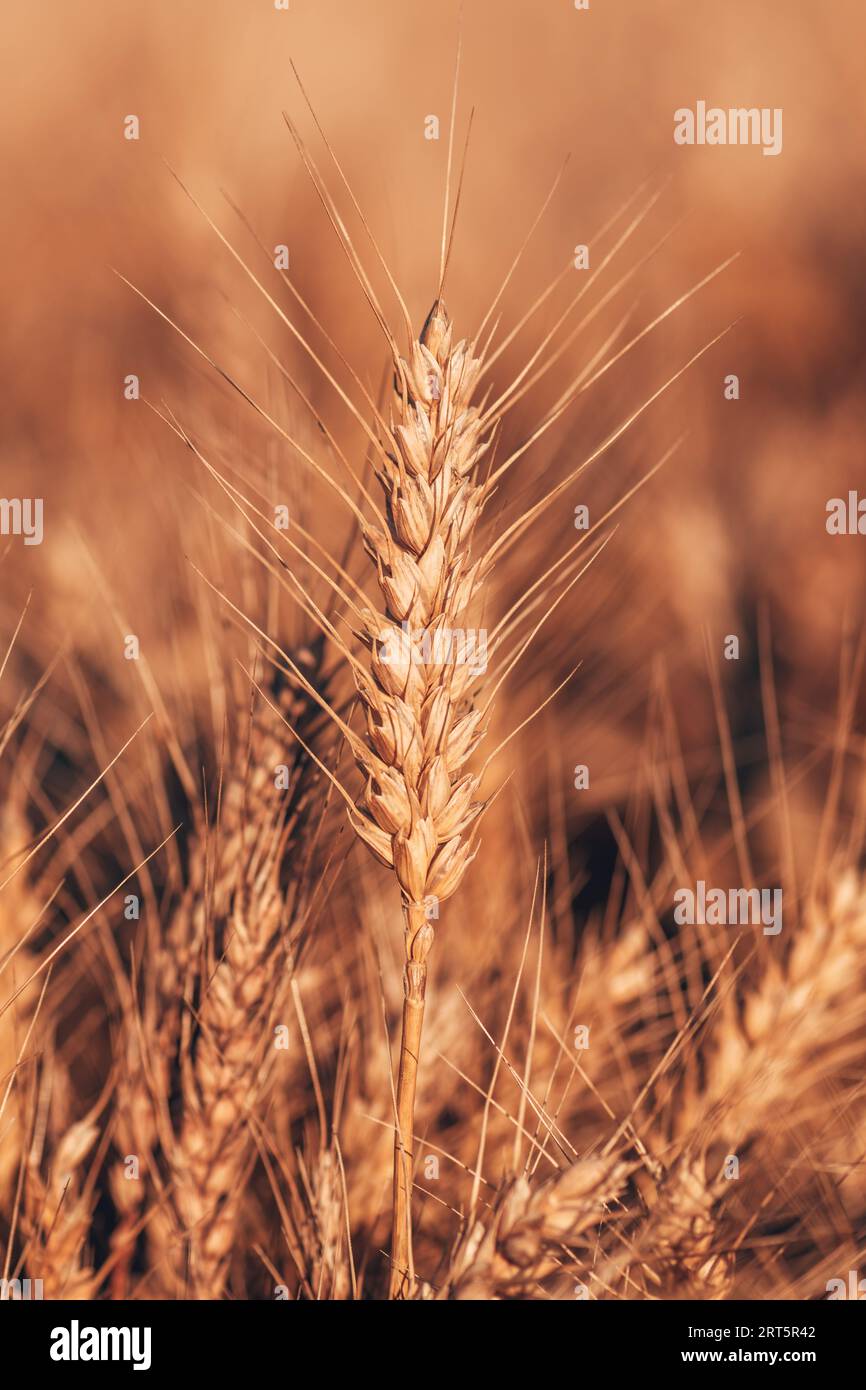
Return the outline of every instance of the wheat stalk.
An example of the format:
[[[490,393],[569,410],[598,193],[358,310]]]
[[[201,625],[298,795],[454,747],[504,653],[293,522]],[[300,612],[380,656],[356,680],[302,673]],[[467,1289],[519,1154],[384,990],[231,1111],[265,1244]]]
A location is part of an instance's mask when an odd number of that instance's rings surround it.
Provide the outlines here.
[[[356,683],[366,716],[367,748],[354,750],[367,782],[352,822],[357,833],[397,876],[404,910],[404,1001],[396,1099],[391,1296],[400,1296],[412,1286],[411,1222],[412,1144],[416,1083],[424,1015],[428,957],[435,937],[427,906],[444,901],[456,890],[475,851],[466,836],[482,809],[478,777],[463,771],[482,734],[482,715],[472,702],[472,667],[451,661],[451,634],[461,627],[485,565],[472,557],[471,543],[486,491],[475,475],[489,446],[480,411],[470,400],[482,365],[467,342],[453,343],[452,327],[443,303],[437,299],[407,361],[398,357],[393,454],[384,454],[377,476],[385,497],[385,526],[366,526],[364,541],[375,567],[383,604],[379,612],[365,611],[361,637],[369,652],[369,679],[356,669]],[[445,660],[430,660],[437,643],[449,648]]]
[[[34,985],[16,999],[9,1009],[0,1014],[0,1198],[11,1192],[24,1142],[18,1097],[16,1091],[30,1038],[38,989]],[[28,931],[40,920],[41,910],[32,886],[22,875],[0,899],[0,1004],[5,1003],[6,996],[14,994],[20,981],[28,977],[33,965],[33,956],[27,944]],[[5,852],[7,846],[25,844],[28,833],[23,813],[10,796],[0,816],[0,845]]]

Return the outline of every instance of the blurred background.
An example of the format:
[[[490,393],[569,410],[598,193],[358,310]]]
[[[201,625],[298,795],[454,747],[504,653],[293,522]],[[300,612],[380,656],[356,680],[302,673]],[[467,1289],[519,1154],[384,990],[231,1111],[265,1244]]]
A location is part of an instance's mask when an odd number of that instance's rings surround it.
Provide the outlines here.
[[[574,505],[607,506],[684,435],[676,455],[619,516],[620,529],[601,562],[552,635],[564,664],[575,654],[602,680],[637,687],[652,658],[663,652],[679,671],[673,693],[689,704],[705,670],[702,631],[740,634],[740,666],[725,678],[747,684],[754,657],[756,603],[768,599],[779,669],[808,704],[832,702],[842,635],[858,621],[864,569],[862,541],[825,535],[824,504],[862,478],[863,248],[862,11],[856,4],[627,2],[576,11],[569,0],[475,0],[466,6],[456,148],[461,151],[470,109],[475,113],[446,298],[459,330],[471,332],[486,310],[567,154],[565,174],[500,307],[508,331],[584,242],[597,264],[620,230],[593,240],[628,198],[657,203],[586,296],[588,309],[627,271],[628,282],[549,372],[553,400],[627,314],[624,340],[736,252],[739,258],[604,376],[520,464],[522,485],[572,466],[718,332],[737,325],[599,461],[520,547],[528,573],[549,545],[569,541]],[[192,421],[205,419],[259,468],[279,468],[287,453],[193,351],[112,273],[120,270],[261,400],[284,385],[245,316],[353,449],[362,447],[344,411],[174,179],[168,163],[274,291],[276,275],[221,193],[229,194],[265,247],[289,246],[293,282],[360,374],[378,390],[385,360],[379,332],[333,236],[280,112],[293,113],[323,168],[328,163],[289,64],[294,62],[417,324],[435,293],[458,9],[389,1],[292,0],[290,9],[207,0],[123,8],[91,0],[74,8],[7,6],[2,17],[4,62],[2,147],[7,189],[0,226],[4,316],[0,363],[4,494],[45,497],[46,543],[6,558],[2,591],[7,620],[27,588],[54,634],[93,630],[101,614],[83,544],[151,653],[171,638],[165,616],[179,601],[174,530],[193,548],[195,479],[185,452],[145,406],[123,399],[123,378],[137,373],[143,395]],[[784,148],[776,159],[747,148],[675,147],[672,112],[697,103],[784,108]],[[518,371],[573,293],[568,280],[498,362],[499,389]],[[513,412],[515,438],[532,422],[526,400]],[[723,377],[739,375],[740,401],[723,399]],[[428,114],[441,119],[439,142],[423,139]],[[139,117],[140,140],[124,139],[124,117]],[[576,719],[591,716],[575,687]],[[587,618],[605,614],[589,640]]]

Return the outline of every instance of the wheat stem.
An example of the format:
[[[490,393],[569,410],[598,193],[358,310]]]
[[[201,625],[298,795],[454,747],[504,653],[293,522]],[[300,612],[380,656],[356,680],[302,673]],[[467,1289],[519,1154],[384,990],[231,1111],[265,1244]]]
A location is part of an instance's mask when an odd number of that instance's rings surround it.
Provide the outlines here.
[[[404,973],[404,998],[396,1106],[397,1123],[394,1152],[392,1257],[390,1292],[391,1299],[410,1296],[414,1283],[414,1269],[412,1253],[411,1208],[413,1161],[413,1136],[415,1097],[425,1005],[427,973],[426,957],[433,942],[433,930],[425,920],[423,910],[414,904],[407,909],[406,962]]]
[[[411,1159],[415,1093],[423,1017],[428,955],[434,938],[429,916],[438,916],[438,905],[453,894],[476,851],[467,833],[483,811],[478,778],[463,771],[483,734],[483,713],[475,706],[473,684],[484,671],[451,651],[451,636],[465,624],[467,610],[487,569],[485,559],[473,560],[470,548],[487,489],[476,481],[478,465],[489,446],[472,396],[480,364],[469,343],[454,343],[451,324],[441,300],[437,299],[407,361],[395,357],[397,448],[378,475],[386,500],[387,527],[365,526],[364,544],[375,565],[382,603],[378,612],[366,609],[360,637],[369,652],[369,669],[351,663],[366,719],[366,746],[353,736],[349,740],[367,784],[350,819],[357,834],[395,874],[400,887],[405,923],[404,1001],[396,1109],[391,1297],[412,1297],[414,1288],[411,1247]],[[445,651],[427,645],[441,634],[448,637]]]

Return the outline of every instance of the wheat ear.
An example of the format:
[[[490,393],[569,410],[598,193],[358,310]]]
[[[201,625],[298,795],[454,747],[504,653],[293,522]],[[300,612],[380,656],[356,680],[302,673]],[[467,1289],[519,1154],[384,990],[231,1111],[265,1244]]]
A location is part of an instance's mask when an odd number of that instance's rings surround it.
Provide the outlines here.
[[[781,1113],[790,1118],[794,1101],[811,1087],[825,1085],[837,1068],[839,1055],[851,1042],[863,1020],[857,994],[866,976],[866,894],[854,871],[841,873],[829,892],[826,906],[811,902],[783,960],[771,957],[753,987],[746,994],[740,1012],[730,1005],[708,1056],[702,1098],[705,1113],[719,1107],[718,1129],[729,1145],[743,1143]]]
[[[42,1280],[47,1299],[89,1300],[94,1297],[101,1279],[93,1266],[88,1244],[97,1200],[96,1184],[101,1163],[101,1145],[87,1164],[101,1133],[97,1120],[103,1105],[102,1100],[81,1120],[67,1122],[66,1113],[72,1094],[67,1072],[59,1069],[52,1039],[47,1046],[45,1067],[40,1081],[35,1081],[29,1098],[31,1138],[26,1159],[21,1222],[25,1243],[22,1258],[31,1277]]]
[[[505,1182],[494,1200],[492,1213],[470,1226],[461,1238],[452,1255],[446,1283],[436,1296],[440,1299],[485,1301],[527,1296],[562,1265],[564,1248],[577,1243],[606,1217],[608,1205],[620,1199],[628,1180],[629,1165],[616,1159],[581,1158],[534,1188],[524,1175]]]
[[[353,823],[358,834],[397,875],[405,917],[404,1005],[396,1101],[391,1297],[408,1296],[413,1281],[410,1212],[414,1103],[424,1014],[428,956],[435,936],[427,908],[454,893],[474,852],[466,834],[483,807],[476,795],[480,779],[462,770],[480,740],[482,715],[472,704],[473,665],[449,662],[451,639],[472,600],[485,562],[471,559],[471,542],[486,490],[474,477],[489,444],[479,410],[470,401],[482,365],[466,342],[453,343],[451,325],[443,303],[437,299],[407,360],[396,358],[396,420],[392,421],[393,452],[383,456],[378,472],[386,503],[385,526],[364,528],[365,546],[375,565],[383,603],[380,613],[365,611],[362,638],[370,654],[369,679],[356,671],[356,682],[366,715],[369,749],[355,752],[367,780]],[[437,640],[447,659],[435,660]]]
[[[192,1055],[181,1049],[181,1091],[184,1107],[183,1120],[170,1154],[175,1206],[188,1242],[190,1267],[196,1298],[218,1298],[223,1295],[247,1176],[256,1155],[248,1125],[250,1116],[264,1101],[274,1072],[273,1025],[280,1017],[305,929],[311,790],[309,760],[298,743],[289,749],[290,783],[287,791],[274,789],[273,768],[286,756],[281,724],[273,718],[276,711],[311,738],[319,722],[306,697],[287,688],[281,692],[279,712],[275,706],[253,727],[248,770],[243,767],[226,791],[242,792],[243,804],[225,808],[237,820],[228,855],[234,862],[234,878],[220,914],[213,915],[206,936]]]

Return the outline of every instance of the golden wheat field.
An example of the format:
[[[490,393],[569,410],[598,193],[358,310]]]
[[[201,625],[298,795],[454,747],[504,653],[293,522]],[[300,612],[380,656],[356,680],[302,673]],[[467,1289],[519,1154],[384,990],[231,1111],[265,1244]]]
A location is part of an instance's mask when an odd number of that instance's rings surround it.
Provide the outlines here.
[[[98,1302],[259,1301],[833,1301],[866,1287],[866,924],[866,469],[863,464],[864,16],[859,4],[451,0],[260,0],[40,7],[4,7],[0,545],[0,1242],[2,1297]]]

